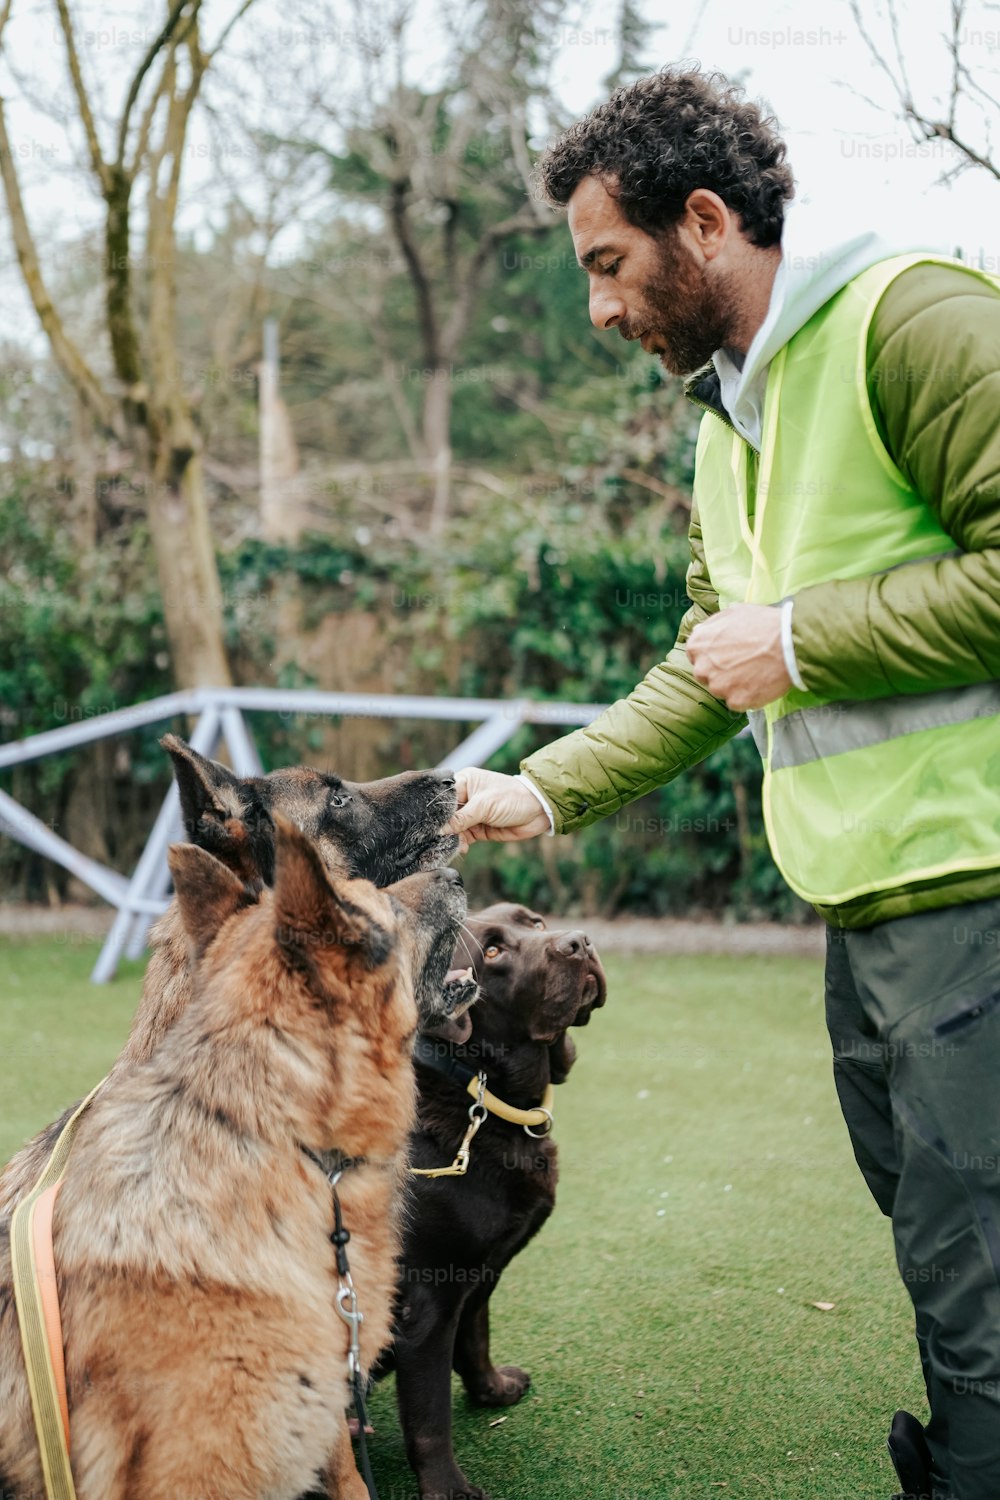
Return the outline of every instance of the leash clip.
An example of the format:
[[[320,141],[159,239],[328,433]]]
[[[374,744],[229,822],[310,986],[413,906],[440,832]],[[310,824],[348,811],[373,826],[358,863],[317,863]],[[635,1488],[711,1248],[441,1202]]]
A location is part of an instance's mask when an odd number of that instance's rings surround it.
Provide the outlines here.
[[[337,1186],[344,1170],[342,1166],[328,1174],[333,1196],[335,1227],[331,1240],[335,1247],[338,1276],[338,1289],[335,1300],[337,1312],[350,1328],[350,1344],[348,1356],[348,1376],[351,1381],[360,1380],[361,1367],[359,1329],[365,1319],[358,1306],[357,1294],[349,1268],[346,1247],[350,1240],[350,1233],[344,1228]]]
[[[470,1121],[452,1164],[448,1167],[432,1168],[409,1168],[411,1175],[434,1179],[442,1177],[467,1175],[471,1157],[471,1144],[475,1136],[488,1117],[489,1112],[485,1102],[487,1075],[481,1071],[478,1075],[478,1089],[477,1098],[469,1108],[468,1115]]]
[[[469,1118],[476,1123],[478,1129],[485,1121],[488,1116],[488,1110],[485,1104],[485,1097],[487,1081],[487,1074],[481,1070],[478,1075],[478,1096],[468,1111]]]
[[[471,1157],[471,1142],[488,1117],[488,1112],[484,1100],[486,1088],[487,1076],[482,1070],[478,1075],[478,1096],[468,1110],[470,1125],[464,1137],[455,1159],[456,1175],[466,1175]]]
[[[359,1311],[356,1290],[349,1272],[341,1277],[336,1299],[336,1307],[339,1314],[351,1329],[351,1339],[348,1357],[348,1373],[352,1381],[361,1374],[359,1329],[364,1320],[363,1314]]]

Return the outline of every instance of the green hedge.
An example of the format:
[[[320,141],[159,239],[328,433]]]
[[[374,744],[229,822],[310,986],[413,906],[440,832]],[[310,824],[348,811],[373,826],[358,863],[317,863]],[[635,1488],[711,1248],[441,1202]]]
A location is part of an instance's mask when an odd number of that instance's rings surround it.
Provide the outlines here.
[[[651,532],[648,515],[615,517],[607,495],[550,492],[543,513],[532,495],[474,512],[452,526],[447,543],[433,559],[409,549],[386,550],[312,535],[293,548],[249,542],[223,560],[226,597],[232,602],[293,589],[304,602],[306,617],[332,609],[369,608],[386,621],[387,642],[406,639],[413,665],[442,694],[604,703],[623,695],[669,650],[688,602],[684,586],[688,552],[682,517]],[[801,920],[809,910],[784,886],[767,849],[760,812],[760,762],[752,743],[744,738],[723,748],[706,764],[582,833],[543,844],[476,847],[465,862],[465,877],[474,900],[513,899],[552,909],[610,913],[621,910],[659,914],[700,910]],[[307,757],[316,726],[295,728],[276,722],[264,747],[270,765]],[[488,764],[512,772],[522,757],[553,737],[553,731],[525,725]],[[390,770],[430,761],[434,756],[418,725],[398,730]],[[274,639],[263,639],[264,653],[273,652]]]
[[[624,695],[669,648],[686,607],[684,515],[664,519],[617,506],[615,481],[593,488],[569,481],[543,495],[519,493],[454,520],[443,545],[433,551],[371,540],[367,531],[346,523],[342,537],[309,536],[293,547],[248,541],[220,557],[229,647],[242,682],[274,683],[278,608],[292,593],[301,601],[306,628],[331,611],[369,610],[383,622],[387,647],[404,642],[413,676],[403,687],[455,695],[602,702]],[[0,499],[0,686],[5,740],[169,691],[169,657],[144,528],[138,523],[98,548],[81,548],[58,520],[60,499],[41,481]],[[687,775],[583,833],[549,843],[475,848],[464,866],[473,900],[509,898],[564,911],[677,913],[699,910],[799,918],[806,910],[783,886],[767,851],[759,813],[760,764],[751,743],[739,740]],[[80,776],[110,777],[114,784],[93,815],[104,820],[95,837],[124,870],[134,863],[168,774],[157,740],[161,725],[97,750],[52,758],[2,779],[28,807],[58,828]],[[323,726],[272,715],[253,718],[267,767],[321,755]],[[387,724],[384,774],[433,761],[440,750],[440,726]],[[37,898],[54,878],[35,857],[9,843],[0,857],[0,874],[11,891]],[[526,725],[490,764],[507,771],[553,734]],[[302,673],[290,666],[276,676],[283,686],[309,686]]]

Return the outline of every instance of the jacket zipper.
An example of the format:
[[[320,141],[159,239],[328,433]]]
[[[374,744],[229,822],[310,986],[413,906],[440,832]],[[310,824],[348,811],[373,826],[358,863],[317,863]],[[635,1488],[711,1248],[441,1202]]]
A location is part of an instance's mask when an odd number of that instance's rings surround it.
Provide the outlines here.
[[[689,393],[685,392],[686,397],[690,403],[716,417],[753,451],[759,455],[759,450],[741,433],[735,427],[728,417],[722,414],[719,410]]]
[[[704,402],[686,391],[685,395],[691,403],[719,419],[729,430],[733,432],[759,460],[760,450],[751,443],[735,427],[731,421],[714,407]],[[754,526],[755,516],[751,516],[748,505],[746,511],[747,524],[752,530]],[[756,504],[753,511],[756,512]]]

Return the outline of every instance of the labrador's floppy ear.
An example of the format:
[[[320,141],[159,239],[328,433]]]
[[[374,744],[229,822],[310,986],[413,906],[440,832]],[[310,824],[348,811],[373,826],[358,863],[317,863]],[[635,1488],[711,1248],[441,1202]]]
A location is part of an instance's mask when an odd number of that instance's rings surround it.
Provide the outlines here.
[[[329,875],[312,841],[294,823],[275,813],[275,872],[274,876],[275,938],[285,957],[293,967],[315,970],[322,968],[342,973],[359,958],[367,968],[374,968],[386,960],[393,945],[393,935],[351,895],[375,891],[368,881],[345,881]]]
[[[230,868],[205,850],[192,843],[171,845],[168,854],[168,863],[173,879],[182,922],[193,958],[199,960],[221,928],[236,911],[253,900],[244,883]]]

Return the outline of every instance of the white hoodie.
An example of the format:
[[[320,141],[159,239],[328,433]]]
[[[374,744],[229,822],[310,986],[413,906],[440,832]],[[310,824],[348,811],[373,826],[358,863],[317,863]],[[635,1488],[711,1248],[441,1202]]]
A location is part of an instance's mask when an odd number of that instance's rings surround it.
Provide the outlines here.
[[[769,363],[782,346],[845,284],[873,264],[888,257],[917,250],[946,253],[941,245],[903,228],[886,235],[860,225],[857,206],[848,214],[834,209],[827,201],[820,205],[797,200],[786,207],[782,237],[782,254],[766,316],[744,357],[722,348],[712,358],[721,383],[721,399],[736,429],[759,450],[764,393]]]

